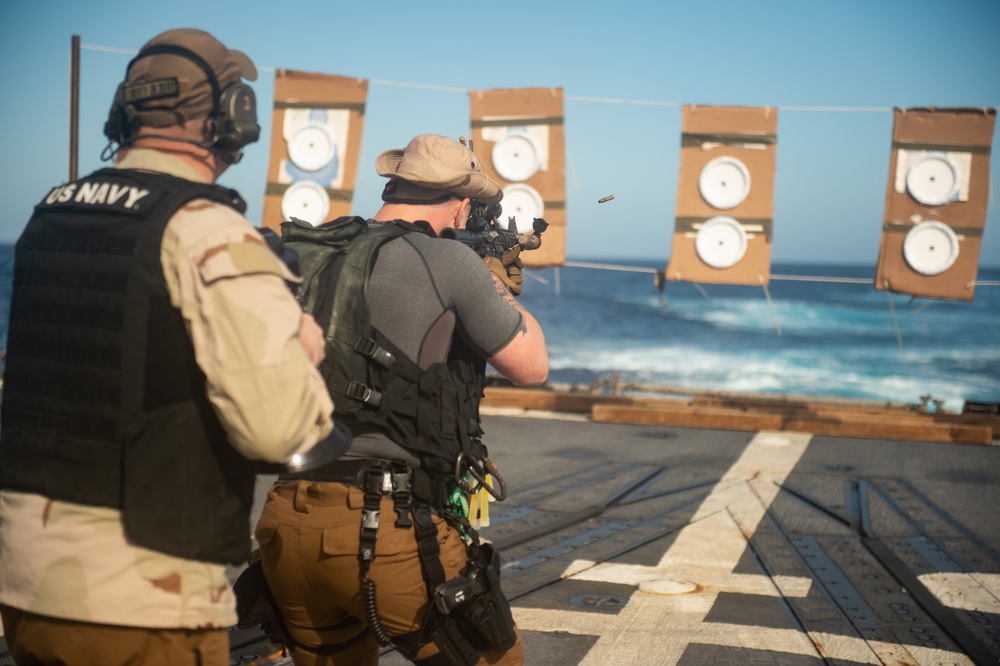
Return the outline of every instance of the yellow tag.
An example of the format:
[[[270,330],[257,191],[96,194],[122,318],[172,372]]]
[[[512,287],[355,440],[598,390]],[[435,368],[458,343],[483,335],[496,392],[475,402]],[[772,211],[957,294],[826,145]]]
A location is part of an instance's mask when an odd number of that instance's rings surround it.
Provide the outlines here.
[[[496,501],[489,489],[493,489],[493,480],[491,475],[486,474],[482,487],[477,491],[469,495],[469,511],[468,518],[470,525],[473,529],[478,529],[490,526],[489,513],[489,502]]]
[[[492,476],[488,474],[485,477],[484,487],[480,492],[480,518],[479,522],[482,527],[487,527],[490,525],[489,514],[489,502],[494,500],[494,498],[487,488],[493,488],[493,483]]]
[[[473,529],[479,529],[480,497],[480,492],[476,492],[469,495],[469,509],[468,518],[470,525]]]

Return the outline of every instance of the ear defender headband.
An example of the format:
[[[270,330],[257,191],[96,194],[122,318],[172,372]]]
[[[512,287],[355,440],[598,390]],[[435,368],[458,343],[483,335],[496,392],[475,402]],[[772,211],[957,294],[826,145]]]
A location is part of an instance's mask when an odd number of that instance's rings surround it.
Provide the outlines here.
[[[205,60],[195,52],[177,45],[159,44],[149,47],[138,54],[129,64],[125,76],[136,61],[145,57],[161,54],[169,54],[186,58],[203,70],[212,89],[213,109],[209,116],[215,121],[214,136],[206,147],[213,147],[228,152],[239,152],[245,146],[259,139],[260,128],[257,122],[255,94],[251,88],[238,80],[221,90],[215,73]],[[125,147],[131,142],[139,124],[132,104],[159,98],[178,96],[182,90],[176,77],[128,86],[123,82],[118,89],[104,129],[105,136],[111,141]]]

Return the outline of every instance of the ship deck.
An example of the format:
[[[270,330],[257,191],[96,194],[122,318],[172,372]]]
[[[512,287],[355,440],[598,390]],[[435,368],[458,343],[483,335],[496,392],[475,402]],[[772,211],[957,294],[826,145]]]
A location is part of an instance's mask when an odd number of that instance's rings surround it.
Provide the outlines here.
[[[951,437],[890,438],[807,433],[787,418],[779,428],[754,429],[751,422],[727,422],[727,429],[658,424],[629,411],[631,423],[609,421],[596,410],[542,411],[496,399],[496,392],[484,418],[488,447],[508,485],[508,500],[491,505],[491,525],[481,531],[503,553],[502,581],[525,645],[529,665],[870,664],[999,664],[1000,658],[1000,446],[995,438],[979,444],[955,442],[966,437],[956,426]],[[231,632],[232,665],[279,666],[293,663],[255,629]],[[388,648],[379,663],[390,666],[408,663]],[[259,478],[258,505],[273,477]]]
[[[501,407],[495,398],[484,420],[488,446],[508,485],[508,500],[491,504],[491,525],[481,532],[503,553],[503,587],[511,601],[530,665],[877,664],[999,664],[1000,654],[1000,447],[995,439],[983,444],[811,434],[793,430],[714,429],[595,421],[593,414]],[[277,648],[249,632],[233,632],[233,664],[291,664]],[[379,663],[394,666],[408,662],[388,649]]]

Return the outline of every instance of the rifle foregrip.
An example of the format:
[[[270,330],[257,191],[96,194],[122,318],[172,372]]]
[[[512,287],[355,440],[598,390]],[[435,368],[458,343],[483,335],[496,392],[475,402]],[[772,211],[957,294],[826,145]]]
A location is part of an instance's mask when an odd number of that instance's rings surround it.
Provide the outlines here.
[[[521,246],[523,250],[534,250],[539,248],[541,244],[541,236],[534,234],[523,234],[518,237],[518,242]]]

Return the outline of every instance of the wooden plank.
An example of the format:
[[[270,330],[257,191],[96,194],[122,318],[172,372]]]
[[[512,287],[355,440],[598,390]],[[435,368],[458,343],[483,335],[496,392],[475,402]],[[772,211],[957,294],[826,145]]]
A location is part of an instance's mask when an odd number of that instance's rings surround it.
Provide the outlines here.
[[[481,405],[488,407],[509,407],[579,413],[589,413],[594,404],[605,404],[626,406],[633,404],[632,398],[594,394],[557,392],[543,389],[531,389],[500,387],[486,387]],[[679,404],[686,404],[686,401],[675,401]]]
[[[884,407],[833,403],[819,400],[810,400],[757,397],[738,398],[734,397],[695,396],[692,401],[692,406],[700,408],[723,408],[747,411],[765,411],[787,413],[810,413],[818,416],[863,415],[874,417],[905,418],[920,418],[934,423],[989,427],[994,438],[1000,437],[1000,418],[986,415],[967,414],[930,413],[890,406]]]
[[[974,444],[987,444],[1000,435],[1000,419],[988,416],[926,413],[889,405],[855,404],[778,396],[696,396],[689,400],[640,396],[621,396],[493,386],[486,389],[482,404],[487,407],[507,407],[589,414],[596,420],[738,430],[783,430],[809,432],[818,435],[834,435]]]
[[[992,429],[985,426],[954,424],[939,424],[920,419],[909,419],[856,415],[824,416],[792,413],[784,414],[721,409],[680,408],[662,408],[656,409],[595,404],[590,413],[594,421],[607,422],[741,430],[768,430],[805,432],[817,435],[834,435],[856,437],[972,444],[991,444]]]

